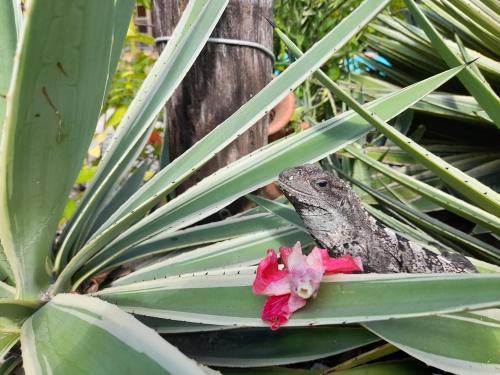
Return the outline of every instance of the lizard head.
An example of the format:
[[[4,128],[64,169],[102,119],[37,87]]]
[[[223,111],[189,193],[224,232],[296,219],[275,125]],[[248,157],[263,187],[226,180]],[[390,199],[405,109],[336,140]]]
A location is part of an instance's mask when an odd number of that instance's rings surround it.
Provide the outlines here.
[[[310,205],[317,201],[322,201],[321,205],[330,204],[335,205],[346,199],[351,193],[351,189],[347,183],[331,174],[312,164],[305,165],[284,170],[279,176],[279,184],[282,190],[292,204],[299,203]]]
[[[369,225],[369,218],[363,208],[359,199],[354,193],[348,184],[342,180],[314,165],[304,165],[285,170],[280,174],[278,182],[283,192],[299,214],[313,236],[324,246],[331,249],[335,246],[355,239],[359,232]]]

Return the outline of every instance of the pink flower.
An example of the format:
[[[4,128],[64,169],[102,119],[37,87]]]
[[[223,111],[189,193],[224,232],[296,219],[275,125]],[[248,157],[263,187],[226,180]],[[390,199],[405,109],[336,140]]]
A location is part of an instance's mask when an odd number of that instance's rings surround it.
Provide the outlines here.
[[[271,329],[275,330],[286,323],[292,314],[306,304],[307,299],[316,297],[323,275],[342,273],[362,272],[363,268],[360,259],[347,256],[336,258],[330,257],[326,249],[314,248],[307,256],[302,253],[301,245],[298,241],[293,248],[280,247],[280,256],[283,267],[279,265],[276,252],[271,249],[267,251],[267,256],[258,265],[256,276],[252,289],[255,294],[268,296],[262,314],[262,319],[270,323]]]

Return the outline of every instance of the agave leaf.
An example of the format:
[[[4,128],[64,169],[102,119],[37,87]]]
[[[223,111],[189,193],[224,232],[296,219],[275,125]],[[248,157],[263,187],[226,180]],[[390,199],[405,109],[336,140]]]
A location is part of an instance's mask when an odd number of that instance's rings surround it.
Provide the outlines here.
[[[424,374],[433,375],[425,365],[418,361],[405,359],[406,360],[396,360],[370,364],[350,369],[337,371],[327,370],[313,370],[293,369],[286,367],[272,367],[257,369],[240,369],[232,368],[224,369],[224,375],[325,375],[329,374],[342,375],[426,375]]]
[[[366,36],[370,45],[377,49],[381,48],[394,55],[396,61],[404,61],[404,65],[413,66],[417,72],[422,70],[421,63],[429,72],[433,72],[437,69],[442,69],[446,66],[444,61],[440,59],[438,51],[432,49],[432,45],[431,41],[423,30],[396,18],[379,15],[378,18],[391,28],[379,28],[381,34],[388,37],[390,32],[390,39],[388,44],[386,39],[371,35]],[[500,63],[496,59],[494,51],[483,44],[482,40],[472,33],[454,18],[443,12],[440,8],[435,6],[433,2],[427,1],[425,5],[433,11],[425,13],[429,16],[439,22],[441,16],[445,16],[447,24],[442,26],[448,29],[451,37],[453,37],[453,33],[457,32],[461,34],[460,36],[467,37],[469,41],[468,45],[478,48],[481,52],[471,48],[466,48],[468,54],[474,59],[480,58],[476,63],[482,71],[487,75],[489,79],[497,83],[499,80],[498,67]],[[443,41],[452,52],[460,54],[459,47],[452,41],[444,38]],[[429,63],[428,59],[436,63],[434,67]],[[381,41],[385,44],[382,45],[374,44]]]
[[[402,149],[407,152],[422,164],[431,170],[446,183],[464,195],[469,199],[486,210],[496,215],[500,214],[500,195],[493,190],[449,164],[439,157],[423,147],[388,124],[376,114],[367,110],[338,85],[334,82],[325,74],[321,71],[318,71],[313,74],[322,84],[362,116],[367,121]],[[287,36],[277,29],[277,33],[290,50],[294,56],[301,56],[302,52],[298,48]],[[458,74],[469,68],[466,65]],[[500,127],[500,116],[498,125]],[[499,101],[496,105],[500,105]]]
[[[83,373],[101,374],[120,373],[204,374],[201,368],[193,361],[184,356],[180,351],[162,339],[158,334],[115,306],[94,298],[78,295],[59,294],[23,324],[21,332],[21,341],[24,367],[27,373],[33,374],[74,373],[76,369]],[[67,338],[72,335],[85,337],[85,340],[72,340],[69,344]]]
[[[145,161],[142,161],[124,182],[116,189],[108,194],[108,198],[103,207],[99,209],[95,216],[93,227],[90,231],[93,231],[100,227],[119,207],[143,185],[144,181],[144,177],[149,167],[149,163]]]
[[[288,223],[284,220],[268,213],[262,213],[251,215],[238,217],[234,217],[221,221],[191,227],[180,231],[161,233],[125,251],[119,256],[107,262],[108,258],[106,253],[100,253],[93,258],[87,263],[86,268],[91,268],[97,265],[106,264],[106,268],[112,268],[130,261],[154,255],[166,253],[175,250],[183,249],[229,239],[265,230],[276,229],[287,225]]]
[[[350,369],[335,371],[335,374],[342,375],[420,375],[425,374],[432,375],[432,370],[431,370],[420,362],[410,359],[405,359],[401,360],[395,360],[369,364]]]
[[[15,283],[13,274],[11,269],[9,263],[2,246],[1,241],[0,243],[0,280],[9,284],[12,285]]]
[[[337,275],[324,277],[317,298],[293,315],[287,326],[298,326],[352,323],[422,316],[441,313],[459,312],[468,309],[483,309],[500,305],[500,296],[497,291],[500,286],[500,274],[435,274],[431,275],[413,274],[363,274],[361,275]],[[255,267],[244,270],[237,269],[213,272],[149,281],[108,288],[97,293],[98,297],[117,304],[124,310],[142,315],[207,324],[247,326],[259,327],[266,325],[260,318],[265,297],[253,295],[251,287],[255,277],[254,273]]]
[[[0,140],[1,138],[1,131],[4,122],[6,106],[6,97],[10,82],[13,69],[14,58],[18,36],[20,31],[22,14],[21,15],[20,4],[17,0],[7,0],[0,3],[0,44],[2,47],[0,50]]]
[[[412,356],[424,362],[429,365],[451,373],[476,375],[483,374],[492,374],[500,371],[500,357],[497,352],[500,345],[500,314],[498,309],[487,310],[408,319],[380,322],[372,322],[364,324],[370,330]]]
[[[457,33],[455,33],[454,36],[455,42],[457,45],[459,49],[462,59],[462,60],[467,61],[471,61],[472,59],[462,41]],[[478,77],[478,78],[486,84],[488,84],[488,83],[477,66],[476,64],[471,64],[471,67],[474,72]]]
[[[384,343],[384,344],[373,349],[358,355],[333,367],[332,370],[335,371],[352,368],[369,362],[374,361],[389,355],[393,354],[400,350],[397,348],[390,344]]]
[[[491,8],[491,14],[495,16],[495,14],[498,20],[498,15],[500,12],[500,5],[497,1],[493,0],[480,0],[480,3],[484,6]],[[478,3],[475,4],[478,5]]]
[[[440,30],[450,38],[455,31],[469,46],[473,46],[484,55],[495,57],[494,46],[491,45],[491,34],[488,33],[490,38],[481,38],[481,35],[488,32],[482,28],[479,32],[473,32],[474,27],[476,30],[481,27],[471,19],[466,16],[456,8],[451,9],[447,5],[452,3],[444,4],[443,2],[431,1],[426,1],[426,15],[438,26]]]
[[[283,218],[287,221],[293,224],[298,228],[308,233],[308,231],[300,217],[290,206],[271,200],[263,198],[258,196],[252,195],[247,195],[247,198],[272,213],[278,216]]]
[[[12,356],[10,357],[5,359],[5,361],[0,361],[0,373],[4,375],[8,375],[12,374],[15,369],[21,364],[21,357]]]
[[[397,181],[423,196],[435,202],[441,206],[453,212],[474,222],[490,229],[496,233],[500,233],[500,219],[493,215],[460,199],[431,186],[412,177],[406,175],[377,161],[366,155],[362,151],[357,148],[349,145],[346,150],[357,158],[373,168]]]
[[[455,119],[493,124],[489,118],[478,104],[474,97],[441,92],[437,92],[429,95],[415,104],[412,108],[417,111],[450,118]],[[363,93],[368,97],[375,98],[398,89],[400,87],[376,78],[364,75],[353,75],[350,79],[358,84],[353,87],[358,91],[363,86]],[[347,87],[352,87],[353,85],[347,83]]]
[[[108,72],[105,93],[104,98],[108,96],[108,92],[115,74],[122,51],[123,47],[123,42],[126,37],[129,25],[129,22],[125,22],[125,20],[130,20],[137,2],[133,0],[121,0],[119,1],[115,1],[115,12],[113,22],[113,36],[114,34],[108,66]]]
[[[14,298],[15,294],[15,288],[9,285],[2,281],[0,281],[0,298],[7,298],[11,299]]]
[[[439,234],[447,238],[453,239],[463,245],[480,253],[484,256],[498,263],[500,259],[500,250],[493,246],[440,221],[428,215],[399,202],[361,183],[346,176],[350,181],[369,193],[378,200],[387,205],[402,215],[417,223],[421,226],[431,231]]]
[[[425,232],[398,219],[370,205],[365,204],[364,206],[367,211],[378,220],[409,239],[418,242],[424,243],[427,248],[436,248],[437,245],[440,249],[447,248]]]
[[[234,367],[257,367],[289,364],[310,361],[341,353],[361,346],[376,342],[378,337],[359,327],[308,327],[283,329],[276,332],[272,331],[268,328],[254,328],[197,333],[169,334],[163,336],[185,354],[199,362],[211,366]]]
[[[19,3],[15,0],[3,1],[0,5],[0,44],[3,48],[0,48],[0,141],[2,137],[2,130],[5,117],[7,93],[11,78],[13,67],[15,51],[21,26],[22,16]],[[13,276],[2,246],[0,237],[0,276],[1,280],[7,279],[9,282],[14,283]]]
[[[126,187],[119,184],[104,192],[102,196],[102,202],[89,217],[87,221],[77,230],[75,229],[77,233],[75,242],[72,247],[67,246],[69,240],[63,236],[61,247],[57,254],[54,269],[55,273],[67,263],[69,257],[78,251],[78,250],[89,238],[109,217],[112,213],[142,186],[142,180],[137,189],[133,190],[130,184],[134,185],[139,176],[136,173],[136,177],[128,183]],[[153,123],[143,135],[141,139],[134,145],[131,153],[138,154],[143,150],[154,128]],[[124,176],[119,178],[120,182],[123,184],[122,180],[127,180],[129,169],[126,167]],[[118,200],[125,199],[116,207],[108,207],[110,202],[116,198],[114,204],[118,204]],[[78,212],[72,217],[71,224],[78,220],[80,216]],[[103,212],[105,206],[108,213],[107,217]],[[131,195],[125,196],[125,191],[129,191]],[[117,198],[118,191],[122,192]],[[66,253],[71,251],[71,255]],[[71,234],[68,230],[67,235]],[[126,189],[119,189],[123,187]]]
[[[129,284],[135,282],[177,275],[190,272],[198,272],[217,268],[243,266],[249,264],[256,264],[265,254],[265,250],[272,248],[277,249],[281,246],[292,246],[299,240],[304,246],[314,242],[309,234],[290,226],[285,226],[274,230],[267,230],[237,237],[229,240],[220,242],[176,255],[170,257],[162,261],[155,262],[149,266],[141,268],[136,271],[117,280],[115,285]],[[83,273],[88,270],[84,266]]]
[[[318,371],[318,370],[293,369],[286,367],[266,367],[264,368],[251,368],[247,369],[241,368],[242,369],[234,368],[228,368],[223,370],[225,375],[323,375],[323,370]]]
[[[195,332],[218,331],[228,329],[236,329],[235,327],[227,326],[214,325],[210,325],[186,322],[151,317],[138,315],[135,315],[135,318],[149,327],[153,329],[157,332],[161,334],[168,333],[180,333]]]
[[[28,318],[36,309],[36,305],[14,299],[0,298],[0,308],[2,313],[0,316],[0,331],[5,332],[18,332],[21,326],[22,322]]]
[[[2,332],[0,328],[0,366],[4,361],[4,359],[7,354],[10,350],[19,340],[19,333],[13,332]],[[4,372],[0,372],[0,373],[5,374]],[[1,366],[0,369],[1,371]]]
[[[288,167],[318,160],[348,145],[367,132],[370,128],[360,116],[350,111],[284,140],[269,145],[246,156],[207,178],[132,227],[104,250],[113,256],[118,256],[121,252],[160,231],[170,231],[193,223],[223,207],[243,194],[248,193],[274,180],[281,171]],[[370,103],[366,106],[386,120],[395,116],[457,73],[460,68],[455,68]],[[68,265],[55,283],[54,291],[64,287],[77,269],[102,248],[122,226],[115,225],[86,246]],[[75,285],[84,280],[84,275]]]
[[[388,17],[382,18],[384,23],[388,23],[391,27],[390,28],[374,25],[374,27],[383,34],[383,35],[401,43],[401,46],[396,49],[400,51],[406,50],[410,56],[413,53],[421,53],[421,57],[418,57],[419,61],[424,57],[427,57],[433,61],[439,66],[443,66],[443,62],[439,57],[439,55],[431,48],[429,48],[431,45],[429,40],[421,30],[414,27],[412,29],[406,28],[401,22],[393,21],[395,20],[387,21]],[[489,46],[494,45],[492,39],[496,38],[488,33],[484,33],[482,29],[478,28],[478,32],[474,32],[474,37],[485,42]],[[450,40],[445,40],[446,45],[455,53],[460,48]],[[467,51],[469,51],[476,57],[478,56],[479,52],[473,49],[467,48]],[[481,67],[484,68],[487,63],[485,62],[481,62]],[[488,57],[482,54],[480,55],[486,59],[488,59]],[[482,32],[485,38],[480,37]],[[477,46],[477,43],[472,43],[473,46]],[[378,39],[369,37],[367,39]],[[462,23],[462,26],[469,26]],[[495,64],[494,59],[491,63]],[[466,23],[469,20],[465,19]],[[472,24],[473,28],[476,25]]]
[[[56,228],[65,205],[65,200],[80,169],[82,160],[92,137],[96,121],[103,102],[109,65],[101,62],[109,61],[113,42],[118,44],[124,38],[114,34],[114,22],[128,22],[131,14],[121,15],[124,19],[115,19],[116,2],[87,1],[80,3],[61,0],[32,0],[26,12],[26,21],[18,54],[15,59],[14,74],[7,101],[7,115],[0,151],[0,196],[2,209],[0,223],[0,234],[3,246],[15,277],[19,297],[36,298],[48,286],[50,279],[44,268],[45,260],[50,251]]]
[[[471,68],[467,67],[457,76],[467,89],[476,99],[496,125],[500,128],[500,112],[498,109],[500,105],[500,101],[494,92],[477,77]],[[422,11],[413,0],[405,0],[405,3],[415,19],[425,32],[440,55],[446,62],[449,66],[455,66],[462,63],[455,53],[450,49]]]
[[[99,207],[106,194],[129,167],[130,163],[135,160],[140,150],[134,147],[146,133],[154,119],[163,107],[196,59],[219,19],[227,4],[228,0],[218,0],[214,2],[206,0],[194,0],[189,2],[181,17],[170,41],[148,75],[136,96],[128,108],[118,129],[116,136],[99,165],[98,170],[79,207],[75,219],[64,235],[64,241],[61,246],[60,253],[65,254],[69,253],[69,248],[73,246],[76,236],[90,226],[91,217]],[[56,264],[58,272],[63,265],[61,258]]]
[[[498,37],[500,29],[495,21],[487,15],[479,8],[474,5],[471,1],[467,0],[458,1],[456,0],[451,0],[446,6],[446,11],[460,21],[466,27],[493,50],[500,42],[500,38]]]
[[[114,74],[115,74],[122,51],[123,44],[122,41],[127,33],[129,24],[122,22],[114,22],[114,35],[121,38],[113,42],[106,86],[105,97],[108,97]],[[127,14],[131,14],[136,4],[135,0],[127,0],[116,2],[115,19],[122,19]],[[59,239],[59,244],[65,240],[68,231],[72,226],[77,216],[76,212],[65,226]],[[147,141],[149,134],[152,130],[152,125],[150,131],[145,133],[144,139],[140,142],[135,147],[142,150]],[[82,229],[79,233],[82,237],[88,233]],[[59,265],[57,258],[55,264]],[[80,204],[77,208],[77,212],[81,204],[81,201]],[[134,150],[134,152],[140,152],[135,150]]]

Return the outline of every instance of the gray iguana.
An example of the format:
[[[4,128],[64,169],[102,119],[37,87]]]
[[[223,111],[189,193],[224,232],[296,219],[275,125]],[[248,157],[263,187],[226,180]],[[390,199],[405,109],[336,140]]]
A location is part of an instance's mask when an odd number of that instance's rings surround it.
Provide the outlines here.
[[[386,227],[369,215],[349,185],[342,180],[314,165],[305,165],[283,171],[279,177],[279,184],[286,197],[293,205],[307,227],[311,235],[334,256],[352,255],[360,257],[366,272],[386,273],[403,272],[412,273],[477,272],[473,265],[460,253],[442,252],[440,256],[405,238]]]

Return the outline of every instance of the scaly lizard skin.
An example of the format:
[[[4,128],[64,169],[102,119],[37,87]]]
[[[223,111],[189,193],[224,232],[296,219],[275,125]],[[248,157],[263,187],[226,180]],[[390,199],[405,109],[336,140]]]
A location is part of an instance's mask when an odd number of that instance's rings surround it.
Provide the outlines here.
[[[406,239],[383,225],[370,216],[362,206],[360,199],[356,196],[348,184],[342,180],[314,165],[305,165],[299,167],[288,169],[282,172],[279,177],[279,184],[283,192],[299,214],[313,237],[334,256],[351,255],[361,257],[366,272],[385,273],[433,273],[452,272],[456,273],[471,272],[477,272],[473,265],[461,254],[444,252],[440,256]]]

